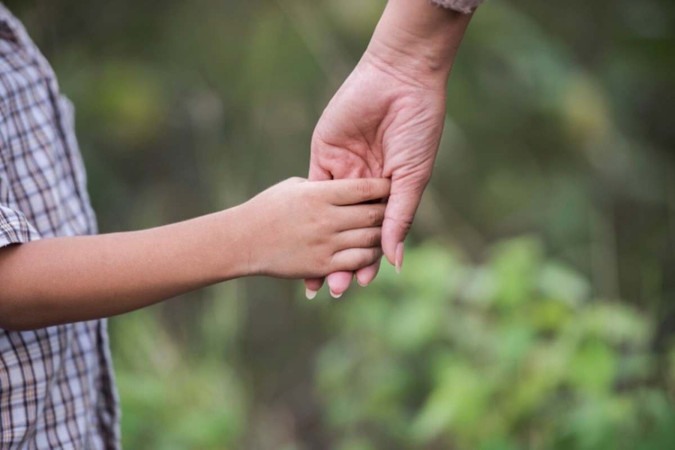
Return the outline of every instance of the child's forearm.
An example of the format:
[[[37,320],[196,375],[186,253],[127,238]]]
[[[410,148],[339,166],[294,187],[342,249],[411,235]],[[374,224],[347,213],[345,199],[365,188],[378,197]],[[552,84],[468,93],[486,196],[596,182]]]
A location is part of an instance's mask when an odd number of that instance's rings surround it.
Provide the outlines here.
[[[45,239],[0,250],[0,327],[10,329],[33,329],[57,324],[111,316],[134,310],[203,286],[248,274],[247,240],[243,238],[243,221],[238,218],[238,207],[226,211],[167,226],[141,231],[82,237]]]
[[[0,249],[0,329],[28,329],[111,316],[134,310],[197,288],[234,278],[255,274],[291,278],[314,277],[341,270],[355,270],[370,265],[380,257],[380,227],[384,218],[385,204],[367,203],[387,197],[391,183],[384,179],[343,180],[311,183],[298,179],[289,179],[272,187],[240,206],[224,211],[184,222],[143,231],[83,237],[53,238]]]

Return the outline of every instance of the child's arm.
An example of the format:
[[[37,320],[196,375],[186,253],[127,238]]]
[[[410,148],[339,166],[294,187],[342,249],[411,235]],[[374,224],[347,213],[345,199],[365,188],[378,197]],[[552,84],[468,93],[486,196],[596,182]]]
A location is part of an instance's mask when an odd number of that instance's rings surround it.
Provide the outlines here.
[[[370,264],[380,257],[380,226],[384,217],[384,204],[361,204],[386,197],[390,186],[387,180],[346,180],[322,182],[309,182],[293,179],[278,184],[242,205],[220,212],[179,223],[147,230],[94,236],[46,239],[0,249],[0,327],[13,330],[37,328],[63,323],[106,317],[134,310],[200,287],[246,275],[265,275],[291,278],[314,277],[341,270],[355,270]]]

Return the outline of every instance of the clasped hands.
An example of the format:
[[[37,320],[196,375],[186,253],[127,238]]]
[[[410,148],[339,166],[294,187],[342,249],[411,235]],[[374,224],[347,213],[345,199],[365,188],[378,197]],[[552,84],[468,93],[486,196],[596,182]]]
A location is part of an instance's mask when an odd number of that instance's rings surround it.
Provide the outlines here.
[[[310,181],[355,178],[386,178],[391,180],[391,187],[385,209],[381,232],[381,248],[388,261],[400,270],[403,263],[404,243],[423,193],[431,175],[443,128],[445,109],[445,83],[442,79],[426,83],[397,72],[373,54],[366,54],[326,108],[316,127],[312,140],[309,176]],[[326,278],[332,297],[338,298],[346,291],[355,277],[359,285],[366,286],[376,277],[380,263],[380,259],[353,272],[342,271],[329,274]],[[308,298],[313,298],[325,281],[321,277],[305,280]]]
[[[388,261],[400,270],[403,263],[404,244],[425,188],[430,179],[443,129],[446,107],[446,87],[455,56],[471,16],[436,7],[427,0],[389,0],[366,51],[354,70],[328,104],[317,125],[312,139],[309,177],[310,181],[355,178],[386,178],[392,181],[381,230],[381,248]],[[332,296],[339,297],[347,290],[354,277],[360,286],[366,286],[377,276],[380,258],[371,264],[366,264],[354,271],[336,271],[325,277]],[[308,297],[312,298],[325,282],[323,278],[305,279]]]

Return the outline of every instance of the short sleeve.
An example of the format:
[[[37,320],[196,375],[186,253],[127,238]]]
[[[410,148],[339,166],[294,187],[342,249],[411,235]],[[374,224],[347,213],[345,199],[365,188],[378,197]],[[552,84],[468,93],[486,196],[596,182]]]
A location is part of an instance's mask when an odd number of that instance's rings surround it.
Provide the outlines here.
[[[6,154],[6,143],[4,140],[0,121],[0,248],[13,244],[17,244],[24,243],[40,239],[40,234],[27,218],[15,205],[11,184],[10,177],[8,176],[6,163],[4,155]]]
[[[468,14],[472,12],[481,4],[483,0],[431,0],[433,3],[446,8],[452,9],[461,13]]]
[[[17,244],[24,243],[36,240],[40,238],[39,234],[34,227],[21,212],[4,205],[0,202],[0,248],[13,244]],[[0,179],[0,184],[4,181]]]

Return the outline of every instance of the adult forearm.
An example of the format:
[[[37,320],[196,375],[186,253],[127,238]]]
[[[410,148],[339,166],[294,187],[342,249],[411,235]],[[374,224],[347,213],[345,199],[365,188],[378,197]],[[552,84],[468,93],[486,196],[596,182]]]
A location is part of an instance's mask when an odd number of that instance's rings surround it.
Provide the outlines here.
[[[452,10],[438,7],[427,0],[389,0],[385,10],[378,24],[365,56],[373,58],[404,76],[420,82],[433,84],[446,83],[458,48],[471,17],[471,14],[462,14]]]
[[[140,308],[194,289],[228,279],[245,275],[247,264],[240,256],[246,254],[245,242],[238,227],[237,208],[175,224],[142,231],[80,237],[46,239],[8,248],[0,249],[0,327],[11,329],[31,329],[62,323],[112,316]]]

